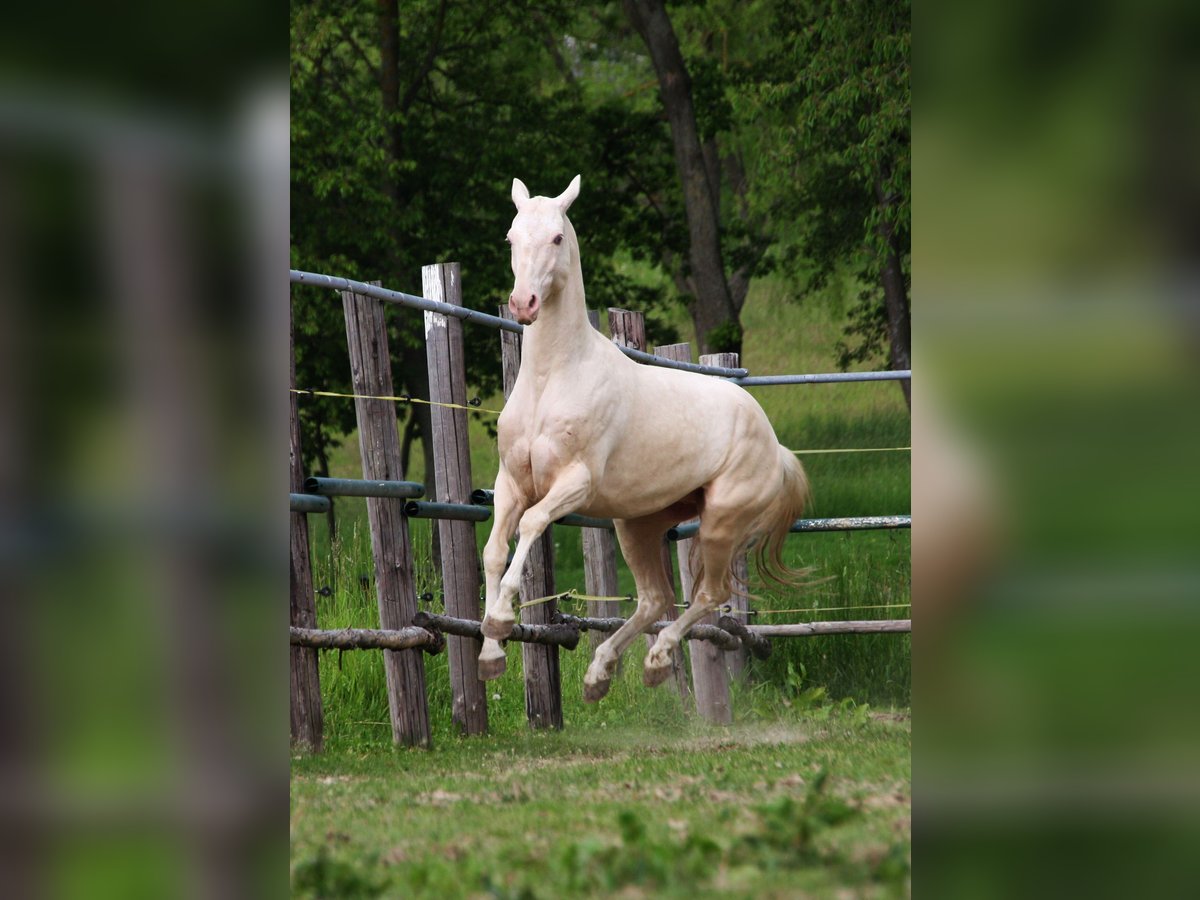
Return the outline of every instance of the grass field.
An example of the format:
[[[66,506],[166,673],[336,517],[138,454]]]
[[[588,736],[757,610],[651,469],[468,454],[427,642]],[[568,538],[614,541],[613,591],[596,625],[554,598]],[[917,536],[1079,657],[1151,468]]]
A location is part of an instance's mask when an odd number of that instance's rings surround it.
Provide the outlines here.
[[[654,728],[630,726],[447,741],[437,752],[367,748],[295,760],[292,781],[292,892],[301,897],[458,897],[555,898],[567,896],[675,897],[901,896],[908,891],[910,820],[909,724],[905,716],[876,714],[848,705],[796,705],[784,715],[718,732],[681,722]]]
[[[434,753],[392,748],[382,668],[377,652],[322,653],[320,668],[328,748],[323,757],[297,757],[293,767],[293,888],[302,896],[622,896],[887,894],[907,891],[909,635],[849,635],[776,641],[771,659],[752,662],[745,681],[734,686],[735,725],[727,730],[704,727],[670,689],[641,686],[642,641],[632,647],[608,697],[595,706],[581,702],[589,643],[561,655],[565,732],[531,735],[526,724],[520,653],[510,648],[507,674],[488,685],[490,736],[464,740],[451,721],[446,656],[426,657]],[[762,622],[909,616],[909,532],[795,535],[788,544],[789,561],[826,580],[802,592],[755,591]],[[795,449],[907,447],[909,416],[895,383],[754,388],[785,446]],[[746,366],[756,373],[836,371],[833,352],[843,320],[838,302],[790,304],[779,285],[757,283],[744,313]],[[339,534],[332,541],[321,516],[311,516],[319,627],[378,626],[365,503],[337,500]],[[909,512],[909,454],[888,452],[802,456],[814,488],[813,517]],[[430,522],[412,521],[417,593],[433,597],[421,606],[441,609],[440,579],[431,560]],[[584,588],[579,529],[555,528],[556,586]],[[472,460],[475,484],[490,487],[497,467],[495,445],[480,421],[472,421]],[[361,477],[356,438],[351,437],[330,462],[333,476]],[[633,592],[632,578],[621,564],[621,590]],[[672,323],[685,336],[689,329],[682,315]],[[408,477],[422,480],[420,459]],[[811,610],[771,616],[770,609]],[[490,526],[476,528],[480,547]]]

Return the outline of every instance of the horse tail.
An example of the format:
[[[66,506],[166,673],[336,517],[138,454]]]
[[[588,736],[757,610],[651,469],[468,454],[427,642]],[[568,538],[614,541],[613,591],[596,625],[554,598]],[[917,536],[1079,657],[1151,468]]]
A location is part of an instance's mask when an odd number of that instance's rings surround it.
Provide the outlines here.
[[[779,489],[760,517],[754,530],[759,535],[755,545],[755,551],[758,573],[785,587],[795,587],[801,584],[812,569],[793,569],[784,562],[782,555],[793,522],[801,517],[811,497],[810,485],[802,465],[791,451],[779,445],[781,476]]]

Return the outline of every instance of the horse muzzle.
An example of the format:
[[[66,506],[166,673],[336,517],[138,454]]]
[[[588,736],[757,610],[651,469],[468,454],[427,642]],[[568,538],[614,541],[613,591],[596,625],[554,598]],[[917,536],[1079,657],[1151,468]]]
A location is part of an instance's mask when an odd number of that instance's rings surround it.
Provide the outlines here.
[[[536,320],[541,308],[540,299],[535,292],[526,296],[523,292],[520,297],[514,292],[509,299],[509,308],[517,322],[523,325],[530,325]]]

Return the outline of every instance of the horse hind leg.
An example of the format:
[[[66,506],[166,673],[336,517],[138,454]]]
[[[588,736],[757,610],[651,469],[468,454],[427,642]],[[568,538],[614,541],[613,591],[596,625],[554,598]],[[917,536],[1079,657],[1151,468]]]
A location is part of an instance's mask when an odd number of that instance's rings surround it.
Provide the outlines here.
[[[645,658],[643,676],[644,684],[649,687],[657,686],[667,679],[672,671],[672,656],[687,631],[727,600],[730,595],[730,568],[734,551],[741,532],[740,523],[736,518],[723,520],[719,513],[710,509],[706,520],[702,520],[699,539],[704,570],[690,605],[681,616],[662,631]]]
[[[674,596],[672,583],[663,565],[661,542],[666,529],[675,522],[661,517],[635,520],[616,520],[615,525],[622,553],[634,577],[638,599],[637,609],[613,635],[598,646],[584,679],[584,700],[595,703],[607,694],[621,656],[631,643],[663,614]]]

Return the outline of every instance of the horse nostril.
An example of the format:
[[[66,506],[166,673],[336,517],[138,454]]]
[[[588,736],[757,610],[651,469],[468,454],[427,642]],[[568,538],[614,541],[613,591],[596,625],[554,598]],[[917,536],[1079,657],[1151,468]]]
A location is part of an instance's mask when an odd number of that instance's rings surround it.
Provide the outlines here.
[[[529,306],[532,308],[536,306],[538,301],[537,295],[533,294],[530,298]]]

